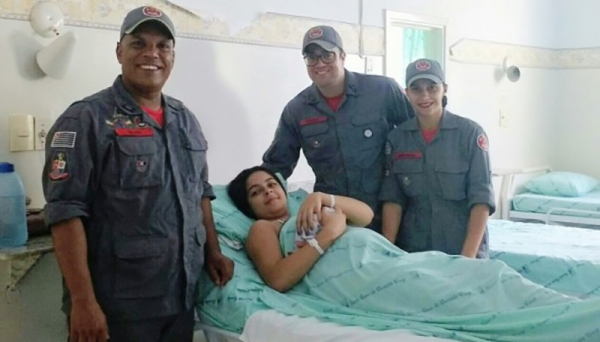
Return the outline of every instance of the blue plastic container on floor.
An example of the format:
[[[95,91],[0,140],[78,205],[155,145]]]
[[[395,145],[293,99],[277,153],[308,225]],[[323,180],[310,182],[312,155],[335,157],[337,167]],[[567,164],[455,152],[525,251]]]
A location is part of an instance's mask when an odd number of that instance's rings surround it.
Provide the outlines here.
[[[26,200],[24,187],[20,178],[14,169],[13,165],[9,163],[0,162],[0,248],[6,248],[23,246],[27,241],[28,237],[26,207]]]

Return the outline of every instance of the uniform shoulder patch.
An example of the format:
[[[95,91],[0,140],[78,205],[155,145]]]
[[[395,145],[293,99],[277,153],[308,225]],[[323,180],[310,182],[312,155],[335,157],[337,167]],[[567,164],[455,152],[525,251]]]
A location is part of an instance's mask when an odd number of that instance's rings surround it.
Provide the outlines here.
[[[58,181],[65,180],[69,178],[67,155],[65,151],[56,151],[53,157],[49,174],[49,178],[53,181]]]
[[[487,136],[483,133],[477,137],[477,144],[480,149],[487,152],[489,148],[489,142]]]
[[[51,144],[52,149],[53,148],[74,148],[77,134],[76,132],[62,131],[60,132],[56,132],[53,137]]]

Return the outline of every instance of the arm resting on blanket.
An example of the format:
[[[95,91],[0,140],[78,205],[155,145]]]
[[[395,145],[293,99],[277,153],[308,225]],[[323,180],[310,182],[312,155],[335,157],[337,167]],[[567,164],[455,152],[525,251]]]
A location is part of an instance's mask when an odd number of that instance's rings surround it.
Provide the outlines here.
[[[250,230],[247,242],[247,251],[261,277],[268,286],[280,292],[285,292],[298,283],[309,271],[314,264],[319,260],[320,254],[316,249],[307,244],[291,254],[284,256],[281,250],[278,234],[279,230],[275,229],[274,222],[259,219]],[[338,206],[334,213],[323,213],[322,229],[315,237],[321,249],[326,250],[346,230],[346,216]]]
[[[365,227],[372,221],[374,214],[372,209],[364,202],[349,197],[318,192],[314,192],[307,197],[298,211],[296,225],[299,227],[308,228],[312,226],[314,215],[316,215],[319,222],[322,220],[321,211],[323,207],[332,207],[339,208],[347,218],[349,224],[359,227]]]
[[[283,256],[279,242],[280,227],[277,222],[261,220],[255,222],[250,230],[246,244],[248,253],[261,277],[268,286],[280,292],[285,292],[298,283],[308,272],[321,256],[317,250],[310,245],[306,245],[290,255]],[[315,238],[322,249],[326,250],[345,232],[347,227],[346,220],[351,218],[352,221],[369,222],[373,216],[373,212],[366,204],[353,199],[341,196],[336,196],[335,212],[321,213],[321,229]],[[320,198],[314,198],[315,202],[319,200],[318,206],[329,205],[329,195],[322,194],[324,201],[320,202]]]

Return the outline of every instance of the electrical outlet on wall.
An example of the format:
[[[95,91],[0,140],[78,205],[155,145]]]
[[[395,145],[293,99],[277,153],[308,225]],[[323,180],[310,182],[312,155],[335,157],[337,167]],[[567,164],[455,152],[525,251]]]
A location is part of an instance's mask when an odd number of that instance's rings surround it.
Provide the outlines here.
[[[511,115],[510,111],[510,107],[508,102],[508,98],[506,94],[502,94],[501,96],[500,94],[499,105],[499,125],[502,127],[508,127],[510,124],[510,115]]]
[[[46,139],[48,138],[48,133],[54,121],[51,117],[35,117],[34,137],[35,139],[35,150],[45,150]]]
[[[510,122],[509,118],[508,113],[506,110],[500,110],[500,119],[499,123],[501,127],[508,127]]]

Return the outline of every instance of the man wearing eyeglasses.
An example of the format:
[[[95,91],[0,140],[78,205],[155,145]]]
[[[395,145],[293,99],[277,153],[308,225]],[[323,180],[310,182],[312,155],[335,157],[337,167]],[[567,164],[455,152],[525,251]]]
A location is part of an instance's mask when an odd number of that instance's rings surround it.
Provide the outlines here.
[[[376,75],[368,75],[347,71],[344,66],[346,56],[340,34],[330,26],[317,26],[308,30],[304,37],[302,51],[309,76],[313,83],[289,102],[283,110],[274,139],[263,157],[263,165],[287,178],[292,174],[302,150],[316,177],[314,191],[353,197],[370,205],[376,214],[370,228],[381,232],[381,207],[377,199],[384,171],[384,149],[387,133],[394,127],[414,116],[413,111],[397,82],[390,78]],[[321,204],[307,201],[300,210],[312,210],[319,216]]]

